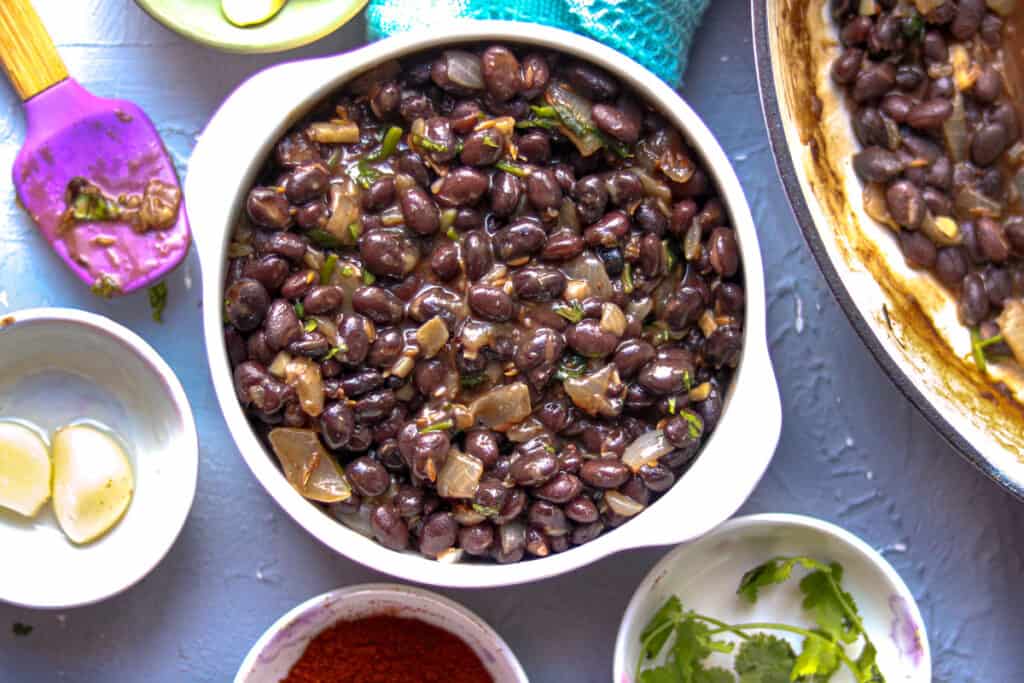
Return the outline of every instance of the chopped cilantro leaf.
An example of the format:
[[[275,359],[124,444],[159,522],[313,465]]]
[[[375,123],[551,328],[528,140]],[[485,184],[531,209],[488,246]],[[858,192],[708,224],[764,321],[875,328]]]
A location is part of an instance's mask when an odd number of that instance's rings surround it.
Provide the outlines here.
[[[153,320],[158,323],[162,323],[162,316],[167,304],[168,294],[168,289],[165,281],[156,284],[149,288],[148,293],[149,303],[151,307]]]

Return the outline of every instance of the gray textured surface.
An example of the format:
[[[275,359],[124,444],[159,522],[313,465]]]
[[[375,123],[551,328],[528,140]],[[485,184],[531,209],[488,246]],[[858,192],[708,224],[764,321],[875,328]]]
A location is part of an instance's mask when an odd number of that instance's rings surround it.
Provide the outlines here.
[[[958,458],[893,387],[862,346],[825,287],[791,217],[775,173],[758,104],[746,2],[742,0],[716,0],[697,41],[685,93],[733,159],[752,206],[766,259],[770,345],[781,385],[786,423],[776,460],[743,512],[796,512],[818,516],[847,527],[884,551],[919,599],[932,643],[936,681],[993,683],[1024,680],[1023,508]],[[0,185],[0,311],[39,305],[68,305],[102,312],[136,329],[159,350],[181,376],[198,421],[202,453],[199,490],[190,519],[168,558],[139,586],[101,605],[60,612],[40,612],[0,605],[0,681],[229,681],[253,641],[282,613],[304,599],[340,585],[387,579],[330,553],[288,520],[250,475],[231,442],[214,400],[199,336],[198,266],[194,256],[172,277],[166,325],[151,323],[144,295],[108,304],[91,298],[49,252],[15,204],[9,182]],[[126,0],[38,1],[72,73],[97,94],[133,99],[150,113],[183,170],[195,135],[224,96],[245,76],[278,60],[345,50],[361,42],[361,22],[307,49],[266,57],[227,56],[192,45],[155,24]],[[637,582],[664,552],[664,548],[614,556],[575,574],[529,586],[483,591],[442,591],[480,613],[507,638],[534,681],[607,681],[618,620]],[[9,88],[0,85],[0,168],[10,168],[24,130],[18,102]],[[13,621],[36,627],[27,638],[12,635]]]

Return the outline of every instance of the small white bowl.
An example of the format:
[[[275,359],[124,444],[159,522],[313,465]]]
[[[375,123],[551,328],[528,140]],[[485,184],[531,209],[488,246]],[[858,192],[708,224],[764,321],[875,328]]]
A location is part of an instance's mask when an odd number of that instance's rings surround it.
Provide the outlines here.
[[[641,582],[625,611],[615,644],[613,682],[633,683],[639,650],[639,636],[656,611],[672,595],[678,595],[685,609],[691,609],[733,624],[765,621],[812,625],[801,605],[802,596],[797,585],[803,569],[794,569],[794,577],[782,584],[761,589],[757,603],[752,605],[735,593],[741,577],[748,570],[776,556],[808,556],[823,562],[838,562],[844,567],[843,586],[855,598],[866,629],[878,651],[877,663],[889,683],[930,683],[932,679],[930,650],[922,615],[908,587],[888,562],[861,539],[840,527],[806,516],[783,514],[763,514],[734,518],[698,540],[681,546],[666,555]],[[855,680],[847,669],[840,669],[832,680],[836,683],[851,683]],[[796,649],[800,644],[799,637],[786,637]]]
[[[488,624],[464,607],[444,597],[422,589],[392,584],[365,584],[333,590],[300,604],[275,622],[254,645],[243,662],[235,678],[235,683],[277,683],[284,679],[314,637],[337,622],[384,614],[404,618],[413,618],[443,629],[462,639],[480,659],[496,683],[528,683],[528,678],[508,645]]]
[[[203,270],[204,328],[211,376],[223,415],[243,458],[264,488],[301,527],[337,552],[374,569],[410,581],[462,588],[479,588],[525,583],[570,572],[611,554],[639,547],[676,544],[699,536],[734,514],[754,489],[772,458],[781,430],[781,405],[766,340],[766,305],[763,270],[757,232],[742,189],[725,153],[700,118],[669,86],[640,65],[605,45],[563,30],[521,22],[475,21],[458,22],[428,31],[402,34],[338,56],[282,64],[258,73],[237,88],[221,106],[195,144],[184,189],[193,224],[205,226],[195,239]],[[666,494],[631,521],[587,543],[544,558],[514,564],[468,563],[443,564],[414,553],[397,553],[339,523],[303,497],[288,483],[274,459],[254,432],[239,404],[223,339],[222,307],[228,244],[246,193],[278,138],[329,93],[379,64],[440,47],[490,41],[555,50],[587,61],[605,69],[663,114],[683,135],[714,182],[735,226],[742,258],[746,302],[744,344],[739,365],[726,397],[720,422],[692,467]]]
[[[0,600],[27,607],[64,608],[97,602],[125,590],[148,574],[165,556],[182,528],[194,498],[198,466],[198,442],[191,409],[178,379],[154,349],[135,333],[105,317],[73,309],[41,308],[20,311],[0,317],[0,417],[30,420],[50,436],[57,427],[81,419],[97,420],[114,430],[125,442],[136,480],[133,498],[121,521],[97,541],[79,546],[69,541],[59,529],[49,501],[35,518],[27,519],[3,508],[0,514]]]

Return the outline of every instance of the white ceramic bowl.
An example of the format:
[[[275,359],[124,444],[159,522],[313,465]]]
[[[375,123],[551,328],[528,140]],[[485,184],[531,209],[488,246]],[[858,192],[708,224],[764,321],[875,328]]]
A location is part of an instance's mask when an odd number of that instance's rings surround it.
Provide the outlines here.
[[[496,683],[527,683],[528,679],[515,656],[503,639],[484,621],[461,605],[434,593],[417,588],[388,584],[365,584],[335,590],[311,599],[297,606],[274,623],[253,646],[243,662],[235,678],[235,683],[277,683],[284,679],[314,637],[337,622],[384,614],[391,616],[417,619],[448,631],[462,639],[480,659]]]
[[[696,114],[671,88],[637,63],[597,42],[561,30],[514,22],[463,22],[428,33],[396,36],[344,55],[280,65],[259,73],[240,86],[222,105],[196,143],[185,187],[190,216],[201,227],[196,237],[204,278],[204,324],[211,374],[222,411],[243,457],[266,490],[303,528],[336,551],[377,570],[412,581],[457,587],[483,587],[527,582],[567,572],[615,552],[638,547],[678,543],[699,536],[731,516],[747,498],[767,467],[781,431],[781,411],[777,387],[767,350],[763,269],[755,229],[742,189],[724,152]],[[248,424],[236,396],[222,335],[221,309],[227,245],[248,188],[278,138],[321,99],[357,75],[381,63],[440,46],[483,41],[527,44],[571,54],[605,68],[666,115],[687,139],[714,180],[738,232],[747,302],[744,351],[720,422],[694,465],[670,491],[632,521],[586,544],[546,558],[510,565],[474,564],[440,564],[414,554],[398,554],[342,526],[303,498],[289,485]]]
[[[649,573],[636,590],[624,614],[615,645],[613,682],[633,683],[639,648],[639,636],[658,608],[674,593],[686,608],[732,623],[771,622],[812,625],[801,605],[802,597],[797,584],[804,570],[795,569],[793,578],[782,584],[762,589],[756,604],[751,605],[735,594],[741,577],[748,570],[774,557],[802,555],[826,562],[838,562],[844,567],[843,585],[856,601],[867,631],[878,651],[878,663],[888,682],[931,683],[931,654],[923,619],[908,587],[884,558],[858,537],[832,524],[806,516],[783,514],[763,514],[734,518],[695,542],[684,544],[665,556]],[[851,683],[855,680],[848,670],[839,671],[832,682]],[[796,649],[800,644],[799,638],[786,637]]]
[[[0,417],[30,419],[49,434],[69,421],[89,419],[104,423],[124,439],[134,472],[135,488],[133,499],[122,519],[110,532],[90,544],[75,546],[60,532],[49,501],[31,521],[0,508],[0,600],[30,607],[63,608],[96,602],[126,589],[144,577],[161,561],[176,539],[190,510],[197,483],[198,443],[191,408],[177,377],[151,346],[133,332],[104,317],[73,309],[42,308],[20,311],[0,318]]]

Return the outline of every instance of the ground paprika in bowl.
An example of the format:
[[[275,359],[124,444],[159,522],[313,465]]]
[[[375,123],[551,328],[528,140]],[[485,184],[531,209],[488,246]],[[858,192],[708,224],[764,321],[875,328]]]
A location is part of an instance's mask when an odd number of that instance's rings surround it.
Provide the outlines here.
[[[447,631],[420,620],[386,615],[380,615],[348,621],[341,621],[323,631],[312,640],[282,683],[493,683],[493,679],[479,658],[463,640]]]
[[[297,606],[274,623],[254,645],[240,667],[234,683],[527,683],[528,678],[508,646],[488,624],[459,604],[426,590],[392,584],[367,584],[338,589],[313,598]]]

